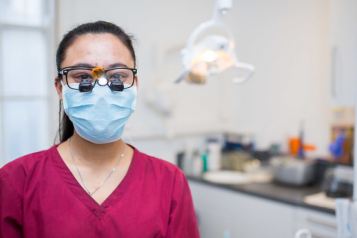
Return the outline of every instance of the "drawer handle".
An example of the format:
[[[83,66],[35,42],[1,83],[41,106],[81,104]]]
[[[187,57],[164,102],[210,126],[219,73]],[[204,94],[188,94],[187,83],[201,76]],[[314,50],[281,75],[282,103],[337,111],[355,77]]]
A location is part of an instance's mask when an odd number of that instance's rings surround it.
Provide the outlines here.
[[[329,227],[335,229],[337,229],[337,225],[334,223],[327,222],[319,220],[314,218],[308,217],[307,220],[308,222],[317,224],[323,226]]]
[[[313,232],[312,233],[312,238],[334,238],[334,237],[322,235],[321,234],[317,234]]]

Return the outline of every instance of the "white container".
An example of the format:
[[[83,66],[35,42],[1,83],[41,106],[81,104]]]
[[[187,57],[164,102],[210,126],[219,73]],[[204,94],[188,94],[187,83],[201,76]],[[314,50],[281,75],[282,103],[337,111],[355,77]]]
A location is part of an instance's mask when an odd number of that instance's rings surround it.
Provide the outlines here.
[[[208,142],[208,146],[207,144],[208,150],[208,169],[209,171],[213,171],[220,170],[221,168],[221,145],[218,141],[216,142],[215,142],[211,141],[213,142]]]

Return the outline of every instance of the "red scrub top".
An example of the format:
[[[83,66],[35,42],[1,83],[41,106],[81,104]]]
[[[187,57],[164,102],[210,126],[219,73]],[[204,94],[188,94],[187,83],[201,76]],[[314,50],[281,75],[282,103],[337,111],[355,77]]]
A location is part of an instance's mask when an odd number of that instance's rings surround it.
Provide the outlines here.
[[[74,177],[60,156],[55,145],[49,149],[22,157],[9,163],[0,169],[0,238],[68,238],[109,238],[113,237],[138,238],[198,238],[199,234],[191,196],[187,181],[182,171],[175,166],[165,161],[144,154],[135,149],[132,161],[126,176],[109,197],[100,205],[83,189]]]

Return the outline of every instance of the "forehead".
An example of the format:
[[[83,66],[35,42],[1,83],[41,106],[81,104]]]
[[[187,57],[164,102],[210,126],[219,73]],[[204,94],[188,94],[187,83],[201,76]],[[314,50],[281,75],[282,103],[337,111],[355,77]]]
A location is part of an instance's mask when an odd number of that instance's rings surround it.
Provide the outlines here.
[[[121,63],[133,69],[134,65],[134,61],[131,54],[129,50],[120,39],[116,36],[108,33],[103,34],[87,34],[80,36],[70,45],[66,51],[66,55],[64,60],[61,66],[61,68],[75,65],[81,63],[87,64],[100,67],[107,68],[112,64]]]

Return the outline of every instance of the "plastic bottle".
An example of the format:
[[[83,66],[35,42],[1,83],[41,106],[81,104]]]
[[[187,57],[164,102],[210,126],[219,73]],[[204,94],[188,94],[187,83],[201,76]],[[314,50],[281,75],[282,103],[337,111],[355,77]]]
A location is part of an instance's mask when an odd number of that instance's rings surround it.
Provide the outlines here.
[[[202,172],[207,172],[208,170],[208,151],[206,151],[201,154],[202,162]]]
[[[192,161],[193,168],[192,169],[192,175],[198,177],[202,174],[203,170],[203,161],[199,154],[199,153],[196,149],[193,154]]]
[[[220,170],[221,168],[221,145],[218,140],[214,139],[209,139],[208,142],[207,146],[208,148],[208,170],[211,171]]]
[[[184,155],[183,170],[186,175],[192,175],[193,164],[192,157],[193,153],[193,149],[192,144],[187,141],[186,141],[184,145]]]

